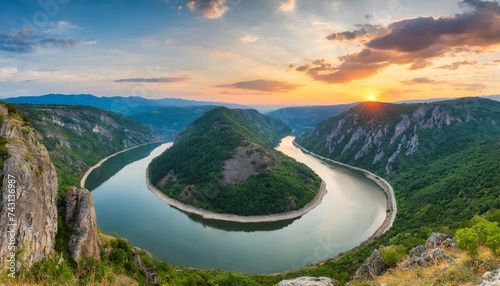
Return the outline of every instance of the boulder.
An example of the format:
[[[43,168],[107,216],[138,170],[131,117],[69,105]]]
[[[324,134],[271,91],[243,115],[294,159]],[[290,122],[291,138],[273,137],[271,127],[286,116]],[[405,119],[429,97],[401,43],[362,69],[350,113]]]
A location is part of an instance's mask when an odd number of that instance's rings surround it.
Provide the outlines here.
[[[425,244],[425,248],[428,250],[434,249],[441,246],[444,242],[447,246],[451,247],[455,247],[455,243],[450,235],[439,233],[432,233],[430,237],[427,240]]]
[[[65,200],[66,206],[66,215],[65,219],[69,229],[69,239],[68,244],[71,255],[75,260],[88,256],[100,259],[100,249],[97,230],[97,224],[94,204],[92,196],[88,190],[72,187],[67,191]]]
[[[405,267],[420,267],[432,262],[432,263],[436,262],[440,260],[445,260],[449,258],[445,254],[441,248],[436,248],[432,250],[426,250],[422,245],[416,247],[411,250],[407,260],[403,265]]]
[[[332,281],[330,278],[324,277],[300,277],[295,279],[289,280],[284,280],[278,283],[277,286],[333,286]]]
[[[374,277],[379,276],[385,272],[389,268],[382,260],[381,256],[381,252],[376,248],[372,253],[364,262],[359,269],[355,273],[354,279],[370,279]]]
[[[486,272],[482,277],[481,283],[477,286],[500,286],[500,268],[497,269],[489,272]]]

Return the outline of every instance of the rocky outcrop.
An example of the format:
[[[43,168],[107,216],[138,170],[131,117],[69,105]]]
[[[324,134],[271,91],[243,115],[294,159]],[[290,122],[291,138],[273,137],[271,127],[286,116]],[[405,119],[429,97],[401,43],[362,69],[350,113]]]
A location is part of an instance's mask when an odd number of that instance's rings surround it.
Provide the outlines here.
[[[374,277],[379,276],[385,272],[389,268],[382,260],[382,256],[381,252],[376,248],[372,253],[363,263],[359,269],[355,273],[354,279],[370,279]]]
[[[66,215],[65,220],[70,231],[69,232],[68,246],[72,257],[76,260],[80,259],[82,257],[91,256],[95,258],[100,258],[100,250],[97,229],[97,224],[93,198],[88,190],[72,187],[67,191],[65,200],[66,208]]]
[[[19,251],[16,255],[16,271],[22,266],[29,267],[38,261],[51,255],[53,251],[57,229],[57,217],[56,200],[58,185],[55,169],[51,162],[46,148],[38,142],[35,130],[30,127],[16,114],[8,111],[6,107],[0,104],[0,115],[3,120],[0,130],[0,136],[5,138],[9,156],[3,163],[3,181],[1,197],[0,218],[0,265],[7,265],[6,260],[12,251]]]
[[[438,233],[432,233],[430,237],[426,241],[425,245],[421,245],[413,248],[410,252],[407,261],[403,262],[403,267],[418,267],[425,266],[426,264],[448,259],[444,252],[442,248],[444,247],[449,248],[455,248],[455,243],[451,236],[446,234]]]
[[[132,252],[134,257],[134,262],[138,268],[141,273],[146,277],[147,281],[147,285],[152,285],[157,286],[161,285],[158,278],[157,274],[154,270],[147,267],[142,260],[142,259],[139,254],[139,251],[144,251],[138,248],[133,248]],[[152,255],[148,252],[146,252],[146,256],[147,254],[152,259]]]
[[[439,233],[432,233],[430,237],[429,237],[424,245],[426,249],[433,249],[437,247],[442,247],[443,244],[446,244],[443,246],[447,247],[454,248],[456,247],[455,243],[453,239],[450,235]]]
[[[284,280],[278,283],[277,286],[333,286],[332,281],[330,278],[324,277],[316,278],[318,277],[300,277],[295,279],[289,280]]]
[[[486,272],[482,277],[481,283],[477,285],[480,286],[499,286],[500,284],[500,268],[497,269],[489,272]]]

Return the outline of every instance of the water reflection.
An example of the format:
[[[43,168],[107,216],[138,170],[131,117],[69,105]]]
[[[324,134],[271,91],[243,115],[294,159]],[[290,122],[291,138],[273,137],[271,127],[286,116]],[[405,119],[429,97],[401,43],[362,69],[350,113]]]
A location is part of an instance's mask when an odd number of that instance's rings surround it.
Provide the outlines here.
[[[237,222],[222,221],[218,220],[209,219],[205,219],[198,215],[189,213],[179,210],[180,211],[185,214],[194,222],[201,224],[205,227],[209,227],[226,231],[245,232],[268,231],[279,230],[284,228],[291,224],[296,220],[301,217],[292,219],[274,222],[243,223]]]
[[[89,175],[85,183],[85,188],[91,191],[97,188],[102,184],[115,175],[127,165],[131,163],[146,157],[156,148],[162,144],[162,142],[158,142],[135,148],[126,152],[121,153],[114,156],[105,161],[100,167],[93,170]]]

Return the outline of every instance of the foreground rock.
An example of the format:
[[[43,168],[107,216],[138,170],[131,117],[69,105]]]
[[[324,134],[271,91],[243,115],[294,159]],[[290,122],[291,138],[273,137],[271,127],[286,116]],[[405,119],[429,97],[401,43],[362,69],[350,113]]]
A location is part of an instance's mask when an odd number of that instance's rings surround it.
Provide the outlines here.
[[[427,240],[425,244],[413,248],[410,252],[407,261],[403,263],[403,267],[419,267],[424,266],[429,263],[433,263],[440,260],[445,260],[449,258],[444,254],[443,247],[452,248],[456,248],[455,243],[451,236],[446,234],[438,233],[432,233],[430,237]]]
[[[97,229],[97,224],[93,198],[88,190],[72,187],[67,191],[65,200],[66,206],[66,222],[70,230],[68,244],[71,255],[76,261],[82,257],[90,256],[96,258],[100,258],[100,250]]]
[[[486,272],[482,277],[481,283],[477,286],[499,286],[500,284],[500,268],[497,269],[490,272]]]
[[[0,105],[0,116],[3,120],[0,130],[0,136],[5,138],[8,151],[8,157],[3,164],[3,176],[0,212],[0,262],[2,271],[7,264],[7,259],[13,251],[23,250],[15,255],[15,267],[18,272],[21,266],[30,267],[36,262],[51,255],[53,251],[57,229],[57,215],[56,200],[58,185],[55,169],[50,160],[47,150],[36,138],[36,132],[30,127],[18,115],[11,111],[10,114],[5,106]]]
[[[382,261],[381,252],[377,249],[375,249],[370,256],[366,259],[358,270],[357,270],[353,279],[370,279],[374,277],[379,276],[385,272],[389,267]]]
[[[277,286],[333,286],[332,281],[330,278],[324,277],[316,278],[318,277],[300,277],[295,279],[289,280],[284,280],[278,283]]]
[[[133,250],[134,262],[138,268],[141,273],[146,277],[147,281],[147,285],[152,285],[157,286],[161,285],[158,278],[157,273],[152,269],[147,267],[142,260],[142,259],[139,254],[139,251],[144,251],[140,249],[135,247]],[[146,252],[146,256],[147,255],[151,258],[152,258],[151,254],[148,252]]]

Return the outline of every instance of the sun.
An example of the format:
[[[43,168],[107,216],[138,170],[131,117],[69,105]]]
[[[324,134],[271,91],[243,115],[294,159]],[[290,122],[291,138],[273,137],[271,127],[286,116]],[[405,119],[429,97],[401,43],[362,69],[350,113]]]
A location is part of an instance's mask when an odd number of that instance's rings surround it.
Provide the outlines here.
[[[376,92],[370,92],[366,97],[367,101],[377,101],[377,96]]]

